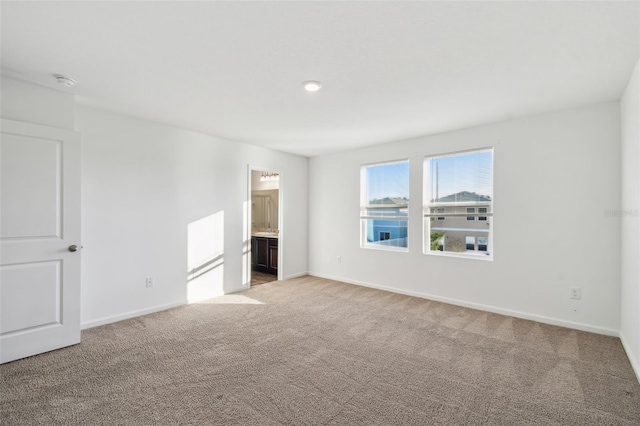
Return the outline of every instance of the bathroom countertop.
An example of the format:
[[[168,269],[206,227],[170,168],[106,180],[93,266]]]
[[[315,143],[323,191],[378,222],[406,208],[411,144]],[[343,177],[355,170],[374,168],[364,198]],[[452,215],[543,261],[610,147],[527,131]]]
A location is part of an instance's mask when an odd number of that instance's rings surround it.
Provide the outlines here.
[[[269,232],[255,232],[251,234],[254,237],[258,237],[275,238],[277,239],[278,238],[278,234],[277,233]]]

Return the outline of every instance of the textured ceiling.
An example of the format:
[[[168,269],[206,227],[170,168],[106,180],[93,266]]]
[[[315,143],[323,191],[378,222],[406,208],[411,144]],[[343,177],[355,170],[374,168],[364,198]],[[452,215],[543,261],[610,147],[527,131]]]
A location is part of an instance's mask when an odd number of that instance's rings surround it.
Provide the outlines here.
[[[71,91],[80,103],[277,150],[311,156],[513,118],[545,111],[619,99],[639,56],[639,2],[126,2],[1,2],[2,74],[59,89],[51,74],[65,74],[79,82]],[[317,94],[302,91],[303,80],[321,80],[325,86]]]

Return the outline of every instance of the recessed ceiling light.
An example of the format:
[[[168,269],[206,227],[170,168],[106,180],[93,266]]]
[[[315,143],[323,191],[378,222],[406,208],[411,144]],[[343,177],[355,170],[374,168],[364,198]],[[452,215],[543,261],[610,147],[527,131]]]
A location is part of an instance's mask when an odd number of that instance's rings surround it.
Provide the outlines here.
[[[322,88],[322,83],[318,81],[315,81],[311,80],[309,81],[305,81],[303,84],[304,89],[310,92],[314,92],[320,90],[321,86]]]
[[[73,87],[76,83],[76,81],[70,78],[66,77],[62,75],[54,75],[59,84],[63,84],[68,87]]]

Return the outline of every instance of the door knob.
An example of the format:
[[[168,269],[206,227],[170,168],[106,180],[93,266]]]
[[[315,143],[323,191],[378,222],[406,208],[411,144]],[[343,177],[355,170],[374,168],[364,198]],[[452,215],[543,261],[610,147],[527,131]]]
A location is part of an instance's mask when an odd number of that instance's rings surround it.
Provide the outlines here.
[[[76,245],[70,245],[68,248],[69,251],[72,252],[76,252],[78,250],[78,246]]]

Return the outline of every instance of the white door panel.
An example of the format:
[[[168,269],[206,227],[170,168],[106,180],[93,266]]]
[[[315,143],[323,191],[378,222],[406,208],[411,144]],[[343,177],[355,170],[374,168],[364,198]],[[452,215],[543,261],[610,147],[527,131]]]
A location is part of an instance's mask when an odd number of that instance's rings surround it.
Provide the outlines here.
[[[80,251],[70,252],[69,245],[80,245],[80,138],[76,132],[2,119],[0,153],[0,362],[6,362],[80,342]]]
[[[61,142],[57,140],[37,138],[3,133],[2,138],[2,157],[0,168],[8,179],[3,179],[1,183],[2,205],[0,212],[0,238],[60,237],[61,223],[61,177],[62,169],[60,153],[61,149]],[[18,158],[27,160],[16,161]]]
[[[0,290],[3,296],[0,302],[0,333],[4,335],[14,332],[39,327],[61,324],[61,275],[60,261],[50,261],[25,264],[0,266]],[[30,283],[27,287],[22,283]],[[37,293],[37,297],[32,296]]]

